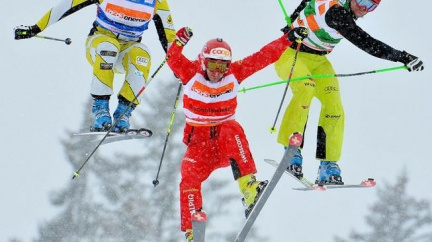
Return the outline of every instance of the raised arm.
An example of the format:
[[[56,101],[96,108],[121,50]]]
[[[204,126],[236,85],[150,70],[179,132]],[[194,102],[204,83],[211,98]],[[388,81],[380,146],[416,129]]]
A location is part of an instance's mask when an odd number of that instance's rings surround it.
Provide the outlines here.
[[[176,35],[176,39],[175,43],[171,45],[167,52],[168,58],[167,62],[171,69],[177,77],[181,80],[183,84],[186,84],[196,73],[198,71],[199,65],[197,61],[192,62],[183,55],[182,51],[184,47],[192,36],[192,29],[184,27],[178,31]]]
[[[291,30],[286,34],[275,40],[266,45],[257,52],[241,60],[235,62],[231,64],[230,68],[232,72],[240,83],[245,79],[255,73],[278,60],[283,52],[297,39],[303,40],[307,35],[307,29],[300,27]]]
[[[15,39],[23,39],[30,38],[36,35],[45,29],[49,26],[55,23],[73,13],[89,5],[102,2],[102,0],[62,0],[59,4],[48,11],[35,25],[31,26],[25,26],[21,25],[21,26],[15,28]]]
[[[410,68],[410,64],[414,64],[414,61],[421,62],[418,58],[404,51],[400,51],[374,38],[358,26],[349,12],[341,6],[335,5],[329,9],[329,10],[326,14],[325,19],[328,26],[336,30],[345,38],[359,48],[371,55],[379,58],[402,63],[406,65]],[[421,69],[423,69],[422,62],[421,64]],[[409,69],[411,71],[417,68]]]

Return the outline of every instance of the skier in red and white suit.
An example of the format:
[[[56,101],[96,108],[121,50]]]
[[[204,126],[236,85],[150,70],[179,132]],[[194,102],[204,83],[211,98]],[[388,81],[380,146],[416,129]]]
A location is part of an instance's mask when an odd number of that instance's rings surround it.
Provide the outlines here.
[[[181,229],[188,232],[192,229],[191,220],[191,213],[202,209],[201,183],[206,180],[215,169],[231,165],[234,175],[234,179],[238,181],[247,207],[246,217],[266,183],[257,181],[253,174],[257,172],[244,131],[240,125],[235,119],[235,112],[237,105],[237,93],[239,85],[249,76],[278,60],[283,51],[296,39],[302,39],[308,35],[304,28],[296,28],[287,34],[273,41],[265,46],[259,51],[241,60],[231,62],[232,55],[230,46],[220,38],[211,40],[206,43],[197,60],[191,61],[182,54],[183,47],[190,39],[192,31],[186,27],[179,30],[176,34],[176,43],[171,46],[168,51],[168,63],[172,70],[184,85],[183,107],[186,119],[183,142],[188,146],[181,165],[180,201],[181,209]]]

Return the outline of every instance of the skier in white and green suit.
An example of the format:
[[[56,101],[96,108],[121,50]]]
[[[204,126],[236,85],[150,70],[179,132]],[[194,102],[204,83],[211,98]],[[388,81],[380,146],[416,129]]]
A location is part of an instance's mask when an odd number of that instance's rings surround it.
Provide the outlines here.
[[[336,74],[326,55],[330,53],[337,44],[344,38],[371,55],[379,58],[404,63],[409,71],[423,71],[423,62],[416,57],[404,51],[399,51],[372,37],[357,25],[355,21],[375,9],[382,0],[303,0],[304,9],[294,16],[292,27],[305,27],[309,29],[309,34],[300,47],[292,78],[303,76],[322,74]],[[341,99],[338,79],[334,76],[329,78],[309,79],[289,83],[294,95],[285,112],[278,134],[278,142],[285,146],[288,146],[289,135],[296,132],[304,133],[312,100],[314,96],[322,103],[318,128],[316,158],[321,161],[316,183],[323,184],[343,184],[339,167],[336,162],[340,160],[344,130],[344,112]],[[282,55],[275,65],[276,72],[281,79],[287,80],[293,63],[297,45],[295,41]],[[302,157],[299,149],[287,169],[298,177],[303,176],[302,169]]]

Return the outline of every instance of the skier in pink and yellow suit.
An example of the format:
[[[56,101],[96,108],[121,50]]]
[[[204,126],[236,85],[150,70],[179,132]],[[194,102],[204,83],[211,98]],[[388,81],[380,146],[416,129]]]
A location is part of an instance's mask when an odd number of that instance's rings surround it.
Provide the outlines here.
[[[20,26],[15,29],[15,39],[23,39],[33,37],[51,25],[85,7],[93,4],[97,4],[97,14],[86,43],[86,53],[87,59],[93,68],[93,74],[90,93],[93,99],[93,105],[92,112],[94,116],[94,122],[91,128],[92,131],[107,131],[113,123],[109,109],[109,100],[113,92],[113,82],[115,72],[125,73],[125,81],[118,95],[118,105],[113,114],[114,122],[118,119],[117,126],[113,128],[113,132],[125,132],[130,128],[129,119],[133,110],[140,103],[136,97],[138,92],[144,88],[149,78],[149,73],[151,66],[151,58],[149,49],[141,42],[143,33],[148,27],[151,20],[155,22],[156,27],[162,47],[166,51],[175,38],[175,31],[167,0],[64,0],[50,10],[34,26]],[[124,113],[121,119],[119,116]]]
[[[186,232],[187,241],[193,241],[191,214],[202,209],[201,185],[214,170],[231,165],[235,180],[237,180],[246,206],[246,217],[248,215],[267,182],[256,181],[254,174],[256,170],[254,160],[249,149],[249,145],[243,130],[239,123],[235,119],[235,113],[237,105],[237,94],[239,86],[246,78],[277,60],[285,49],[296,39],[303,39],[307,34],[304,28],[295,28],[287,34],[266,45],[259,51],[241,60],[232,62],[232,54],[230,46],[221,39],[213,39],[207,42],[203,48],[198,60],[192,61],[186,58],[182,53],[183,47],[189,40],[192,34],[189,28],[182,28],[177,33],[177,44],[173,44],[168,51],[168,63],[172,70],[180,79],[184,86],[183,107],[186,119],[183,142],[188,146],[183,158],[181,166],[180,201],[181,213],[181,230]]]

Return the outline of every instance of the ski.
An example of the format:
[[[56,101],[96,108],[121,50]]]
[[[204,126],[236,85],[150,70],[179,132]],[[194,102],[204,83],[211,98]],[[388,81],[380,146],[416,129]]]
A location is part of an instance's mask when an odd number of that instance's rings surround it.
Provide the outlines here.
[[[246,221],[236,239],[235,238],[235,242],[244,242],[249,232],[263,207],[280,179],[289,163],[302,142],[303,136],[299,133],[295,133],[290,137],[288,149],[287,148],[281,161],[272,178],[264,189],[262,193],[255,204],[253,208],[246,219]]]
[[[192,221],[192,225],[193,237],[194,237],[193,241],[196,242],[204,242],[205,240],[205,231],[207,219],[207,216],[205,212],[201,211],[196,211],[191,215]]]
[[[293,188],[293,190],[304,191],[309,191],[313,190],[318,191],[325,191],[328,189],[352,188],[369,188],[374,187],[376,186],[376,182],[373,178],[369,178],[363,181],[358,184],[354,184],[332,185],[326,185],[316,184],[303,177],[299,178],[297,177],[287,170],[285,170],[285,173],[303,185],[305,187],[297,188]],[[274,160],[268,159],[264,159],[265,162],[275,167],[279,167],[279,163]]]
[[[358,184],[352,184],[334,185],[318,185],[326,187],[326,189],[332,189],[351,188],[371,188],[376,186],[376,182],[373,178],[369,178],[363,181]],[[304,187],[300,188],[293,188],[293,190],[304,191],[317,190],[313,188]]]
[[[123,133],[110,132],[108,135],[105,139],[103,143],[104,144],[120,141],[134,139],[141,139],[151,137],[153,133],[148,129],[142,128],[140,129],[130,129],[127,131]],[[87,133],[83,133],[73,134],[76,136],[85,136],[96,137],[96,139],[89,141],[91,142],[95,142],[99,141],[105,136],[107,132],[85,132]]]

